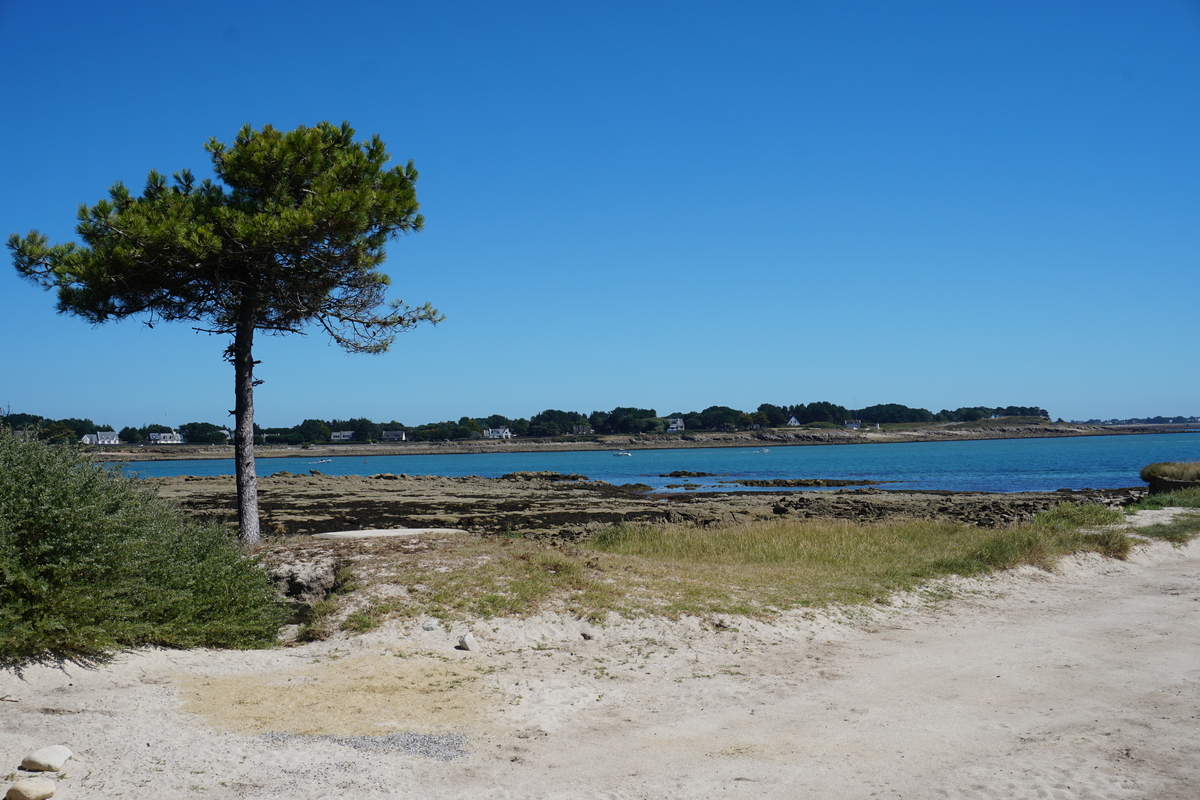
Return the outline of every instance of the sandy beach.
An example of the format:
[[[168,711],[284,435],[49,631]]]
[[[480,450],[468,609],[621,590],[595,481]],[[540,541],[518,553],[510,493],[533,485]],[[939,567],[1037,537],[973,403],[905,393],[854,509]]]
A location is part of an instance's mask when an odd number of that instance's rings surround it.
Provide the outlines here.
[[[1066,559],[1053,574],[1028,567],[984,579],[947,581],[881,606],[787,613],[770,624],[736,618],[615,620],[598,627],[560,616],[441,625],[391,623],[369,634],[268,651],[137,651],[97,670],[38,668],[0,675],[0,752],[13,773],[24,753],[59,743],[76,753],[61,774],[57,797],[366,798],[768,797],[873,798],[1194,798],[1200,775],[1200,547],[1140,546],[1127,562],[1089,556]],[[470,651],[455,647],[467,632],[477,641]],[[1143,521],[1172,512],[1140,512]]]

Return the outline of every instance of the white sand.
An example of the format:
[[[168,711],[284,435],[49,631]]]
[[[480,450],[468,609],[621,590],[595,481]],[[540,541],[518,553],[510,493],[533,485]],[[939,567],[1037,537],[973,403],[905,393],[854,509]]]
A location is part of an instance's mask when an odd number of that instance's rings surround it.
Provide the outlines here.
[[[482,622],[470,626],[482,648],[468,653],[452,648],[467,629],[390,628],[357,638],[265,652],[139,651],[99,670],[30,668],[22,679],[0,672],[0,756],[13,772],[27,751],[63,743],[75,752],[55,798],[436,798],[693,798],[1200,798],[1200,543],[1183,549],[1160,544],[1140,548],[1127,563],[1091,557],[1070,559],[1054,574],[1026,568],[983,581],[951,581],[956,597],[939,605],[936,592],[902,598],[893,606],[831,614],[791,614],[773,626],[732,620],[733,630],[651,619],[595,628],[564,618]],[[271,742],[257,735],[271,730],[359,737],[406,731],[463,733],[467,754],[448,762],[404,751],[372,752],[318,738]]]

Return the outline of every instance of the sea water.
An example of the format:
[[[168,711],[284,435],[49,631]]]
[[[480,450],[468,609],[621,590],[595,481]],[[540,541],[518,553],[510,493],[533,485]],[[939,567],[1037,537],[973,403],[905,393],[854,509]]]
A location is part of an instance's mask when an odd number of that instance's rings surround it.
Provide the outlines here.
[[[312,456],[257,459],[259,476],[283,472],[306,474],[312,469],[328,475],[395,474],[498,477],[516,471],[549,471],[578,474],[615,484],[640,483],[671,492],[667,485],[698,487],[679,491],[721,491],[746,489],[729,481],[813,478],[888,481],[879,488],[896,489],[1006,492],[1144,486],[1138,471],[1151,462],[1200,460],[1200,431],[1186,433],[875,444],[631,450],[631,456],[617,456],[611,451],[359,456],[335,457],[325,463]],[[232,459],[130,462],[126,469],[150,477],[230,475],[235,471]],[[663,477],[674,471],[710,473],[704,478]]]

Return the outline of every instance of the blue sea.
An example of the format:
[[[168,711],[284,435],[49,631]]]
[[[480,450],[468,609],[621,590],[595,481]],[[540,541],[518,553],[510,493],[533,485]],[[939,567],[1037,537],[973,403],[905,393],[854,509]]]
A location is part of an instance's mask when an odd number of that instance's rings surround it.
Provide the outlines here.
[[[409,455],[338,457],[324,464],[311,457],[257,459],[259,476],[283,472],[303,474],[314,469],[328,475],[368,475],[384,473],[421,475],[497,477],[515,471],[550,471],[579,474],[616,484],[643,483],[662,490],[669,484],[697,484],[701,491],[746,490],[727,481],[735,478],[752,479],[841,478],[890,481],[879,488],[892,489],[1008,492],[1145,486],[1138,474],[1142,467],[1152,462],[1200,460],[1200,431],[1186,433],[946,442],[770,447],[766,453],[760,447],[633,450],[631,456],[615,456],[610,452],[502,453],[442,455]],[[130,462],[127,469],[150,477],[231,475],[235,471],[232,459]],[[714,477],[679,479],[660,476],[677,470],[712,473]]]

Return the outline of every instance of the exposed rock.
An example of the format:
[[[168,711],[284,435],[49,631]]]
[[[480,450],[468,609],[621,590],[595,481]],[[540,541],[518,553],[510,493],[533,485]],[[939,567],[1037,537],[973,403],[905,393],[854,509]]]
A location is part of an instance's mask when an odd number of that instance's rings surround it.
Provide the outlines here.
[[[457,649],[468,651],[478,650],[478,642],[472,633],[468,633],[459,638]]]
[[[1145,495],[1145,491],[1136,489],[1113,489],[1046,492],[1007,493],[878,491],[874,490],[845,490],[827,493],[796,493],[778,500],[772,510],[775,515],[792,515],[802,518],[831,518],[875,521],[897,516],[905,516],[927,519],[943,519],[986,527],[996,527],[1028,521],[1037,513],[1051,509],[1063,502],[1094,503],[1117,508],[1133,503]]]
[[[625,487],[568,476],[562,480],[527,473],[518,478],[412,476],[400,482],[360,476],[274,476],[259,480],[260,514],[264,528],[292,536],[350,530],[410,528],[457,528],[479,535],[509,535],[569,541],[592,535],[612,525],[671,523],[717,525],[782,515],[872,520],[895,516],[955,519],[989,527],[1021,520],[1065,500],[1122,507],[1147,494],[1145,489],[1129,489],[1010,493],[912,491],[908,490],[751,491],[656,493],[643,486]],[[161,496],[177,501],[183,509],[199,517],[236,525],[236,490],[231,476],[192,480],[177,478],[148,479]],[[268,565],[285,593],[301,604],[324,596],[332,585],[339,561]],[[300,549],[305,559],[332,552],[328,548]]]
[[[1188,489],[1200,488],[1200,481],[1192,480],[1177,480],[1156,476],[1152,476],[1149,480],[1149,494],[1163,494]]]
[[[44,800],[53,796],[56,790],[55,782],[45,778],[38,777],[24,779],[16,782],[8,790],[5,796],[6,800]]]
[[[751,487],[772,487],[781,488],[859,486],[866,486],[898,482],[896,481],[882,481],[847,479],[773,479],[767,480],[745,479],[739,479],[726,482],[728,483]]]
[[[28,755],[22,760],[20,768],[29,771],[49,771],[58,772],[72,756],[70,749],[60,744],[41,748]]]
[[[336,586],[338,571],[342,564],[337,558],[326,553],[295,553],[304,559],[264,565],[267,575],[293,610],[293,621],[300,621],[315,604],[328,596]]]
[[[556,481],[584,481],[588,480],[586,476],[575,474],[563,474],[552,471],[531,472],[523,471],[510,473],[501,476],[501,480],[525,481],[542,480],[555,482]]]

